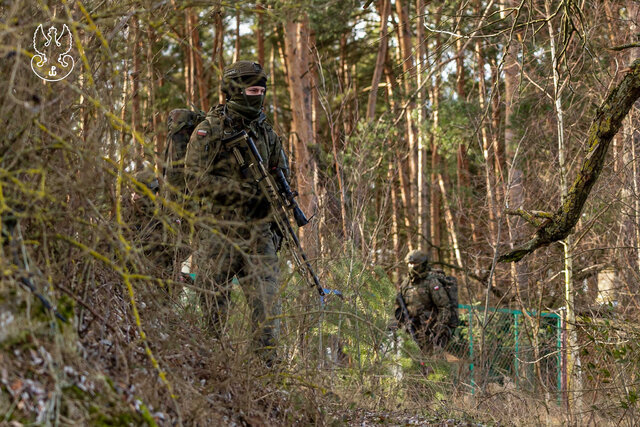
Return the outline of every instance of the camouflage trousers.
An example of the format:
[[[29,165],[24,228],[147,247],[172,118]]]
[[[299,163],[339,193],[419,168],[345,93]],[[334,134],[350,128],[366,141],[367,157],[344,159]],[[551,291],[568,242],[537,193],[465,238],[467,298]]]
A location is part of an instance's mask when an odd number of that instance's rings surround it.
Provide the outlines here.
[[[439,323],[432,324],[427,320],[419,316],[417,320],[413,323],[415,334],[415,339],[423,354],[427,355],[431,354],[434,350],[445,348],[452,336],[452,329],[447,325]]]
[[[173,230],[171,231],[159,221],[154,220],[141,229],[138,233],[137,239],[142,248],[142,252],[147,262],[150,269],[149,273],[158,278],[178,280],[177,273],[179,273],[181,263],[188,258],[189,250],[186,241],[187,233],[181,232],[179,224],[173,224]]]
[[[253,327],[252,344],[253,350],[266,360],[274,360],[276,356],[275,346],[279,333],[279,317],[281,310],[278,294],[278,283],[279,269],[273,233],[268,222],[259,223],[241,223],[229,226],[217,227],[213,230],[199,230],[198,235],[198,246],[195,253],[194,260],[197,268],[195,285],[212,292],[202,292],[200,300],[202,310],[205,316],[210,330],[220,337],[223,333],[229,316],[230,294],[233,278],[236,277],[251,311],[251,322]]]

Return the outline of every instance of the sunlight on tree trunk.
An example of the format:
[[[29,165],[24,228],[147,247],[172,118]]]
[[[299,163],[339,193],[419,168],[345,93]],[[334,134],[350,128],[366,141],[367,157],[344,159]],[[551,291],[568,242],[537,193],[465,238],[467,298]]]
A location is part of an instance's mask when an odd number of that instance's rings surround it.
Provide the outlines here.
[[[313,132],[312,105],[312,88],[311,75],[308,70],[312,63],[309,57],[309,39],[308,18],[304,17],[301,21],[289,21],[285,27],[285,45],[289,76],[289,92],[292,109],[292,118],[291,133],[294,139],[295,155],[295,168],[301,207],[308,216],[312,215],[316,209],[315,171],[316,167],[314,159],[308,152],[308,145],[315,145],[315,136]],[[312,258],[316,254],[311,251],[313,245],[313,232],[307,228],[301,230],[302,239]]]
[[[379,85],[383,73],[385,60],[387,56],[388,42],[388,30],[387,24],[390,6],[390,0],[382,0],[380,14],[380,38],[374,71],[372,78],[371,87],[368,97],[366,116],[368,122],[374,121],[375,116],[375,110]]]

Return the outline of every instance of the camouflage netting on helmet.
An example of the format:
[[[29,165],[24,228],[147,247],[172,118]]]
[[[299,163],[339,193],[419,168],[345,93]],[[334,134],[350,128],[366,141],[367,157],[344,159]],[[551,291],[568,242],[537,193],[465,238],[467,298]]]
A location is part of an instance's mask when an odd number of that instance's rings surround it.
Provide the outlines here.
[[[414,264],[416,265],[425,264],[429,262],[428,256],[424,251],[420,250],[413,250],[407,254],[405,258],[405,262],[408,264]]]
[[[223,73],[222,90],[228,98],[248,87],[257,86],[266,87],[267,80],[267,76],[262,67],[259,63],[251,61],[238,61],[225,68]]]

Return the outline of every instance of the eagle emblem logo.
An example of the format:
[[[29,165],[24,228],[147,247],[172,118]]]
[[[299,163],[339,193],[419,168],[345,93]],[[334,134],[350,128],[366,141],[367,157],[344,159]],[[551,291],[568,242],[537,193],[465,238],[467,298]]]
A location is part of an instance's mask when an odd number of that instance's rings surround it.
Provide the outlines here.
[[[62,30],[58,35],[58,29],[54,26],[49,27],[46,35],[42,24],[40,24],[34,32],[33,41],[33,46],[36,53],[31,60],[31,67],[34,73],[43,80],[50,81],[59,81],[67,77],[72,71],[75,64],[73,57],[69,53],[72,47],[72,35],[66,24],[63,24]]]

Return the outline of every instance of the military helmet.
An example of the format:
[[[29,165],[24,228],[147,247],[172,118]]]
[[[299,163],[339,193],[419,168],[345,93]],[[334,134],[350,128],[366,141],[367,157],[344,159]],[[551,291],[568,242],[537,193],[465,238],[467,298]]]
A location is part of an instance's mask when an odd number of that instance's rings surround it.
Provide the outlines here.
[[[424,251],[420,250],[412,250],[406,255],[405,260],[406,263],[416,265],[427,264],[429,260],[427,255]]]
[[[261,86],[266,88],[267,76],[260,64],[256,62],[242,60],[234,63],[224,68],[221,89],[229,99],[235,93],[252,86]]]

